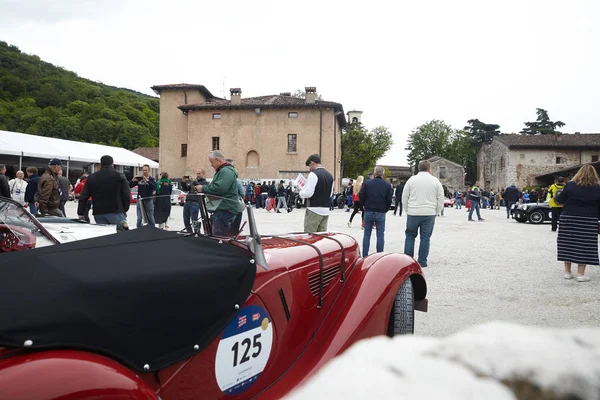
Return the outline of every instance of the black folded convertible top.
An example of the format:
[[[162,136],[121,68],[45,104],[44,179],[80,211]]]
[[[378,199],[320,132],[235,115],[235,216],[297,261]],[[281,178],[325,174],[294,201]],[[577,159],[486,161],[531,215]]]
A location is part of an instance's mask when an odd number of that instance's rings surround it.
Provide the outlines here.
[[[31,349],[76,348],[103,353],[137,370],[155,371],[192,356],[215,339],[234,315],[236,304],[243,305],[251,290],[257,269],[248,254],[233,245],[203,237],[186,237],[154,228],[141,228],[112,235],[27,251],[1,254],[0,259],[0,346],[25,347],[26,340],[32,342]]]

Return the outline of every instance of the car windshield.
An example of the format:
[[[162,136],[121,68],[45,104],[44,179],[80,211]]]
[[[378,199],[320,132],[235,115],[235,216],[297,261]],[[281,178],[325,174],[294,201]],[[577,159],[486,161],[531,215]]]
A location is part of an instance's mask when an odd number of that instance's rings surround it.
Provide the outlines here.
[[[30,213],[21,205],[9,199],[0,197],[0,243],[1,251],[9,251],[18,249],[20,247],[28,248],[39,247],[55,244],[57,242]],[[12,235],[11,237],[7,236],[9,231]],[[10,248],[6,242],[10,242],[11,246]]]
[[[252,207],[245,204],[241,198],[237,199],[233,199],[216,196],[201,194],[189,194],[188,192],[187,197],[196,196],[198,200],[199,206],[198,221],[194,221],[192,233],[184,229],[180,231],[181,234],[190,235],[226,237],[234,240],[236,239],[244,241],[250,250],[254,255],[259,265],[266,267],[267,263],[264,257],[261,245],[261,239],[257,230]],[[237,215],[235,226],[227,236],[221,236],[213,232],[213,214],[218,211],[226,211]],[[151,203],[155,218],[160,212],[162,207],[168,208],[171,204],[171,195],[158,195],[150,198],[142,199],[138,199],[144,224],[148,224],[148,203]],[[245,234],[242,235],[243,230]]]
[[[245,212],[245,202],[241,199],[234,199],[217,196],[193,193],[185,195],[189,198],[195,197],[200,205],[200,211],[198,215],[199,221],[202,228],[201,234],[208,236],[213,236],[210,230],[204,229],[207,225],[203,220],[211,221],[213,214],[217,211],[226,211],[237,214]],[[160,213],[161,208],[168,208],[172,203],[172,197],[173,193],[170,195],[156,195],[141,202],[141,206],[143,210],[143,219],[146,224],[148,220],[147,211],[148,201],[152,201],[153,208],[155,216]],[[232,232],[231,237],[235,237],[241,231]]]

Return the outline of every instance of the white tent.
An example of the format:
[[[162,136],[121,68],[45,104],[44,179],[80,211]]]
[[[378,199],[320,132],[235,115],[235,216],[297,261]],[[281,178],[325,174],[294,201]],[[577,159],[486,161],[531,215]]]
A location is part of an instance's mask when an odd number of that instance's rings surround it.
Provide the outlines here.
[[[159,167],[158,163],[128,150],[118,147],[87,143],[40,136],[4,131],[0,130],[0,154],[10,155],[20,157],[27,157],[47,159],[58,158],[65,163],[68,161],[82,163],[99,163],[102,156],[107,155],[113,156],[115,165],[136,167],[140,167],[146,164],[155,169]]]

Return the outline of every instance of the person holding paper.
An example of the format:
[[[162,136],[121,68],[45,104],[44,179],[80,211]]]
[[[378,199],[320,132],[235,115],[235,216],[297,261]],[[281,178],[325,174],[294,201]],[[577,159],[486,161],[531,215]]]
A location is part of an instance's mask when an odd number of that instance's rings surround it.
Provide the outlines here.
[[[333,194],[333,177],[321,164],[321,160],[319,154],[313,154],[307,158],[306,164],[309,168],[311,172],[309,174],[305,184],[302,188],[299,194],[301,198],[308,199],[308,203],[304,221],[304,229],[306,233],[323,232],[327,231],[328,218],[330,210],[329,205],[330,199]]]

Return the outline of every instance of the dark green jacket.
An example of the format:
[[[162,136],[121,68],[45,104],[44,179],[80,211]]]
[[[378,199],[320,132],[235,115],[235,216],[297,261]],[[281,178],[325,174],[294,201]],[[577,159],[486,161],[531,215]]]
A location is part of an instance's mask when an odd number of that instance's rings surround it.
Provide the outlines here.
[[[238,214],[238,185],[237,181],[238,173],[231,164],[227,163],[220,166],[210,184],[202,186],[202,193],[222,197],[222,201],[214,200],[209,203],[216,204],[215,211],[227,211],[233,214]],[[212,204],[207,204],[210,209]],[[209,196],[208,200],[211,200]]]

